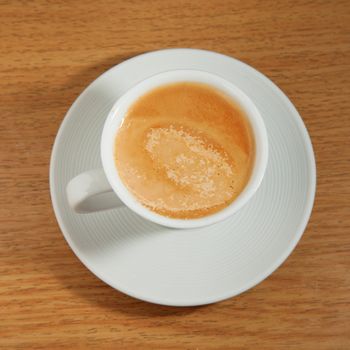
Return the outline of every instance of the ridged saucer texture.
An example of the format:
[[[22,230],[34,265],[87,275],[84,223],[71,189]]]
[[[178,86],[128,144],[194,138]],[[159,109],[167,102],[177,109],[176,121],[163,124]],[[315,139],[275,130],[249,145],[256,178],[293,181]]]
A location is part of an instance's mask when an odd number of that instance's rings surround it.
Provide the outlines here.
[[[249,66],[235,59],[209,51],[189,49],[171,49],[152,52],[137,56],[110,69],[89,85],[70,108],[59,130],[53,149],[50,168],[50,186],[53,205],[58,222],[67,242],[84,265],[103,281],[122,292],[145,301],[167,305],[186,306],[213,303],[236,295],[252,287],[263,280],[279,267],[292,251],[302,235],[308,221],[313,205],[316,180],[315,160],[309,136],[300,116],[292,104],[279,88],[263,75]],[[237,213],[223,222],[199,229],[183,230],[169,229],[147,221],[125,208],[90,214],[75,214],[68,205],[65,188],[70,179],[84,171],[101,167],[100,150],[100,139],[104,122],[113,104],[121,95],[138,82],[156,73],[175,69],[194,69],[208,71],[231,81],[251,98],[261,113],[267,129],[269,144],[269,160],[265,176],[259,189],[252,199]]]

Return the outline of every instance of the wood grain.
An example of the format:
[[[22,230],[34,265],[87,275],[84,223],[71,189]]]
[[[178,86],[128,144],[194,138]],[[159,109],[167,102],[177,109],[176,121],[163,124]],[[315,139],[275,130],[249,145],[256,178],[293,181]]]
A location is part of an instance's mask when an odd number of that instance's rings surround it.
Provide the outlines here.
[[[12,1],[0,1],[0,285],[0,349],[95,349],[321,349],[350,349],[350,110],[350,1],[203,1],[115,1]],[[301,113],[311,135],[317,159],[318,181],[316,201],[311,220],[298,247],[278,271],[261,284],[236,298],[210,306],[194,308],[161,307],[136,300],[115,291],[97,279],[82,265],[69,248],[59,230],[51,206],[48,183],[49,159],[55,135],[67,109],[85,86],[108,68],[136,54],[167,47],[190,47],[214,50],[241,59],[266,74],[286,92]]]

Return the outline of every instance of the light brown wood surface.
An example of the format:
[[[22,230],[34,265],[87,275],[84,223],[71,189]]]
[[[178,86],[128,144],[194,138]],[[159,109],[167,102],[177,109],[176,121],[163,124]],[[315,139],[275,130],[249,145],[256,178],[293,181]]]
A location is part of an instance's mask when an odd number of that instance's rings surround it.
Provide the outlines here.
[[[182,1],[22,1],[0,1],[0,348],[7,349],[94,349],[350,349],[350,77],[350,1]],[[190,47],[214,50],[243,60],[268,76],[284,90],[299,110],[310,132],[317,160],[318,184],[315,205],[310,222],[301,241],[291,256],[272,276],[251,290],[235,298],[213,305],[191,308],[164,307],[141,302],[113,290],[90,273],[73,254],[59,230],[51,205],[48,180],[50,154],[54,138],[68,108],[86,86],[107,69],[137,54],[168,47]]]

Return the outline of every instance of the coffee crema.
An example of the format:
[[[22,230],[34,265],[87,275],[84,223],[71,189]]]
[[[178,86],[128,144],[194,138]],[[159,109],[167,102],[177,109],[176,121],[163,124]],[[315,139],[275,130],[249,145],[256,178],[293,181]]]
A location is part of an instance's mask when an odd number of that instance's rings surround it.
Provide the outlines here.
[[[249,122],[238,105],[222,92],[206,84],[190,82],[181,82],[161,86],[148,92],[135,101],[128,110],[121,126],[116,135],[114,152],[116,165],[121,180],[134,197],[144,206],[157,213],[171,218],[190,219],[203,217],[219,211],[228,206],[243,190],[249,179],[254,158],[254,142]]]

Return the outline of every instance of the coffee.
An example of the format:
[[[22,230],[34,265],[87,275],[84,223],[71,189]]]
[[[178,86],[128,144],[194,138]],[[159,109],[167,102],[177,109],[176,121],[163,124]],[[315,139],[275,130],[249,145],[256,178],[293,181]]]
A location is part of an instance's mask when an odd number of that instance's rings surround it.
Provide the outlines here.
[[[115,139],[115,162],[120,177],[125,186],[142,205],[159,214],[173,218],[190,219],[203,217],[219,211],[228,206],[243,190],[249,179],[254,158],[254,141],[249,123],[240,107],[229,97],[220,91],[206,84],[189,82],[180,82],[161,86],[150,91],[134,102],[128,110]]]

